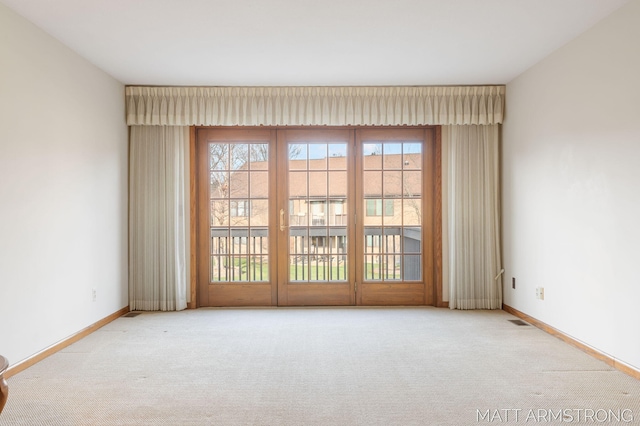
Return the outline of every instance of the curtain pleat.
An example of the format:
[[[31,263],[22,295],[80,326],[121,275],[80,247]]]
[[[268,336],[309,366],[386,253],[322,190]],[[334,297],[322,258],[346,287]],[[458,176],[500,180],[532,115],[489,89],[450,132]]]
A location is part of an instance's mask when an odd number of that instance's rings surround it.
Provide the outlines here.
[[[219,126],[302,125],[440,125],[500,124],[503,120],[505,86],[462,86],[440,87],[436,86],[398,87],[151,87],[129,86],[126,90],[127,124],[132,125]]]
[[[130,136],[130,245],[129,287],[130,310],[158,310],[165,311],[185,309],[187,300],[188,262],[186,252],[188,244],[188,201],[187,180],[189,175],[187,163],[188,155],[188,128],[175,126],[132,126]],[[160,112],[164,104],[157,104]],[[172,103],[167,101],[167,107]]]
[[[447,218],[449,301],[450,309],[502,309],[502,289],[500,235],[499,160],[499,125],[478,126],[474,125],[466,126],[449,126],[443,134],[448,140],[442,141],[447,150],[447,163],[444,168],[447,173]]]

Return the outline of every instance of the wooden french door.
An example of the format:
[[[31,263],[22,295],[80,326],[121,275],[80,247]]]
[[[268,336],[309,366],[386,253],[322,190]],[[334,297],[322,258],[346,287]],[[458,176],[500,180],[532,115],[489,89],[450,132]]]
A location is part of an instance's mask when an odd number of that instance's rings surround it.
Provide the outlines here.
[[[279,210],[278,241],[278,304],[282,306],[297,305],[353,305],[355,301],[355,284],[354,251],[350,248],[354,241],[355,209],[351,208],[354,192],[354,159],[352,151],[354,147],[353,130],[283,130],[278,132],[278,202]]]
[[[433,206],[434,128],[405,129],[389,128],[337,129],[203,128],[197,130],[198,222],[198,306],[415,305],[433,304]]]
[[[435,128],[417,129],[362,129],[356,133],[356,145],[360,153],[356,158],[356,175],[360,177],[356,186],[358,233],[356,249],[358,262],[356,280],[358,284],[357,305],[434,305],[434,222],[434,186],[433,182],[435,166]]]
[[[263,129],[202,129],[196,130],[198,177],[198,246],[198,306],[267,306],[277,304],[276,248],[275,179],[276,162],[275,149],[275,130]]]

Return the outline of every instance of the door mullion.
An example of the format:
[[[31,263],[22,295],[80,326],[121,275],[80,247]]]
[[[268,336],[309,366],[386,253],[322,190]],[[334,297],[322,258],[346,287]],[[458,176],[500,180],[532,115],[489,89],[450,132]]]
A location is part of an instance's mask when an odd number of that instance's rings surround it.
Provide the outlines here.
[[[362,285],[364,281],[364,236],[364,226],[363,209],[362,205],[363,201],[363,182],[362,178],[363,174],[362,154],[362,149],[358,149],[361,144],[360,133],[355,129],[353,137],[354,141],[353,145],[354,149],[353,162],[354,173],[353,186],[354,187],[352,204],[354,209],[354,236],[352,240],[353,249],[353,259],[352,263],[354,272],[354,287],[355,305],[362,305]],[[359,289],[357,283],[361,284]]]
[[[289,216],[289,208],[287,200],[288,176],[287,170],[288,166],[286,133],[282,130],[276,130],[275,144],[276,160],[275,172],[276,177],[275,181],[276,207],[276,220],[281,221],[280,212],[282,211],[285,218]],[[288,306],[288,295],[286,286],[288,279],[288,267],[289,263],[287,246],[289,238],[287,228],[281,228],[279,223],[273,225],[273,229],[276,236],[277,244],[277,249],[275,253],[277,257],[277,302],[278,306]]]

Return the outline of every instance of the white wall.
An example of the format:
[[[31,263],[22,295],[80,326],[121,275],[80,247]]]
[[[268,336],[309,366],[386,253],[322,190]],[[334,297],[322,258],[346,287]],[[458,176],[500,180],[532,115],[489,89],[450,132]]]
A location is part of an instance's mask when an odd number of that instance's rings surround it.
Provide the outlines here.
[[[0,3],[0,352],[14,364],[77,332],[127,305],[127,130],[124,119],[124,86],[19,16]],[[92,289],[96,289],[96,302],[92,302]]]
[[[634,0],[597,25],[536,65],[507,85],[506,118],[503,129],[503,215],[505,282],[505,303],[550,325],[575,338],[636,368],[640,367],[640,159],[640,1]],[[537,286],[545,287],[545,301],[534,298]],[[511,277],[516,277],[516,290],[511,289]]]

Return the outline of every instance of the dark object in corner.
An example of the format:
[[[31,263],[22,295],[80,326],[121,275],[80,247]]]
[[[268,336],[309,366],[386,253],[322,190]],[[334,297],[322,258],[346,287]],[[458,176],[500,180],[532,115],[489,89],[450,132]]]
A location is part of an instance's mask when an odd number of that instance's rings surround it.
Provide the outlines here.
[[[9,366],[8,360],[4,357],[0,355],[0,414],[5,406],[6,401],[8,397],[8,387],[7,383],[4,378],[4,374]]]

